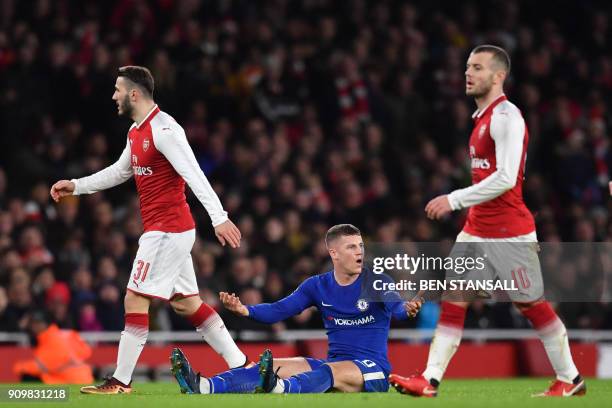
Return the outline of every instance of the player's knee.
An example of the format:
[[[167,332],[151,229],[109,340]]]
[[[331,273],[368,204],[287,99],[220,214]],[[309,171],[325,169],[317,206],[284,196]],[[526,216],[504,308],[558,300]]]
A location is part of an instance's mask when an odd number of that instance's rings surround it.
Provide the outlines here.
[[[521,313],[524,312],[540,303],[544,302],[544,300],[542,299],[538,299],[538,300],[531,302],[514,302],[514,305]]]
[[[200,297],[193,297],[181,298],[183,297],[174,299],[169,302],[171,306],[176,313],[180,315],[190,315],[196,312],[203,302]]]
[[[333,381],[333,388],[339,391],[346,392],[360,392],[363,386],[363,378],[361,373],[357,367],[351,367],[349,368],[345,366],[332,364],[326,364],[331,370]]]
[[[135,302],[134,298],[134,294],[130,291],[127,291],[125,296],[124,299],[124,307],[126,312],[129,312]]]
[[[177,300],[171,300],[169,303],[172,308],[176,313],[180,315],[187,314],[187,306],[183,303]]]
[[[189,297],[179,297],[174,299],[170,301],[170,305],[174,311],[178,314],[182,316],[187,316],[191,315],[197,311],[203,303],[199,296],[191,296]]]
[[[464,290],[466,291],[454,290],[446,290],[442,295],[442,301],[443,301],[455,304],[461,307],[467,308],[472,301],[477,297],[476,291],[472,291]]]
[[[333,384],[333,388],[342,391],[346,391],[344,390],[345,386],[345,382],[342,374],[342,370],[341,370],[336,366],[332,364],[325,364],[323,365],[329,367],[330,372],[331,372]]]
[[[124,299],[124,307],[126,313],[147,313],[149,308],[150,301],[146,296],[139,295],[131,291],[127,291],[126,295]]]

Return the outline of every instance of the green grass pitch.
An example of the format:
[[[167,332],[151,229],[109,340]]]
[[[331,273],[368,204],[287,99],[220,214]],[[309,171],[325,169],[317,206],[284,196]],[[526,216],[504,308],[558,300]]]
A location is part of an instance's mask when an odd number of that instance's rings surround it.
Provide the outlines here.
[[[519,408],[542,407],[612,407],[612,381],[587,379],[587,395],[582,397],[562,398],[531,398],[530,394],[544,390],[550,382],[544,379],[476,380],[447,380],[443,382],[439,397],[431,399],[415,398],[399,394],[392,389],[389,393],[353,394],[330,393],[326,394],[294,395],[264,395],[258,394],[226,395],[183,395],[176,384],[168,382],[148,383],[135,383],[133,394],[108,396],[79,394],[79,386],[71,386],[69,400],[65,402],[44,402],[32,403],[22,402],[10,405],[17,407],[82,407],[86,408],[107,407],[116,408],[195,407],[206,408],[210,407],[265,408],[283,407],[298,408],[330,407],[341,406],[361,408],[422,407],[483,407],[492,408],[513,406]]]

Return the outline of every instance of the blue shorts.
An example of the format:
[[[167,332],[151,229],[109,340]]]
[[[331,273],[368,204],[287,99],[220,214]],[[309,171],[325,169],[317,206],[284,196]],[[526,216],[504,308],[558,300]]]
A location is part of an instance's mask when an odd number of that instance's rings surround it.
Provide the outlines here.
[[[382,370],[378,364],[371,360],[361,360],[355,359],[352,360],[362,373],[364,381],[363,392],[387,392],[389,388],[388,375]],[[329,361],[320,359],[305,358],[313,371]]]

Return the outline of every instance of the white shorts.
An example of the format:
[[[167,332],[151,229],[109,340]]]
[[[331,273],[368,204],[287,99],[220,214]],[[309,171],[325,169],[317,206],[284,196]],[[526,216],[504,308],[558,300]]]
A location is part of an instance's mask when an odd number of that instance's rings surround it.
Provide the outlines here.
[[[454,256],[460,256],[467,253],[473,256],[482,256],[486,258],[487,268],[483,271],[474,270],[466,272],[462,278],[467,279],[491,279],[495,278],[501,281],[513,282],[517,290],[507,291],[509,298],[514,302],[532,302],[542,297],[544,292],[543,278],[538,255],[539,249],[536,232],[519,236],[504,238],[485,238],[472,235],[462,231],[457,237],[455,247],[453,248]],[[452,273],[450,277],[456,277]]]
[[[517,236],[505,238],[485,238],[477,236],[472,235],[463,231],[461,231],[456,238],[456,242],[478,242],[482,243],[489,242],[493,243],[496,242],[537,242],[537,237],[536,230],[528,234]]]
[[[139,246],[132,269],[127,289],[141,295],[169,300],[178,295],[185,297],[198,295],[199,292],[192,260],[190,253],[195,241],[195,229],[179,233],[173,233],[158,231],[145,232],[139,239]]]

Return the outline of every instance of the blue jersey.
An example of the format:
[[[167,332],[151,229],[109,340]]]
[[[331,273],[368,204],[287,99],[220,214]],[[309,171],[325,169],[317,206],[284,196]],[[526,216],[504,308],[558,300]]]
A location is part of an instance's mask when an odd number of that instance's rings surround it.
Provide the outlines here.
[[[328,353],[328,361],[362,360],[367,359],[374,361],[388,374],[391,370],[387,355],[387,344],[391,318],[404,319],[408,317],[400,297],[394,292],[385,294],[384,301],[373,301],[364,288],[371,287],[372,273],[365,269],[356,281],[346,286],[339,285],[334,276],[333,270],[307,279],[290,295],[274,303],[247,306],[252,319],[266,323],[273,323],[284,320],[301,312],[311,306],[316,306],[321,312],[324,326],[327,332],[329,346]]]

